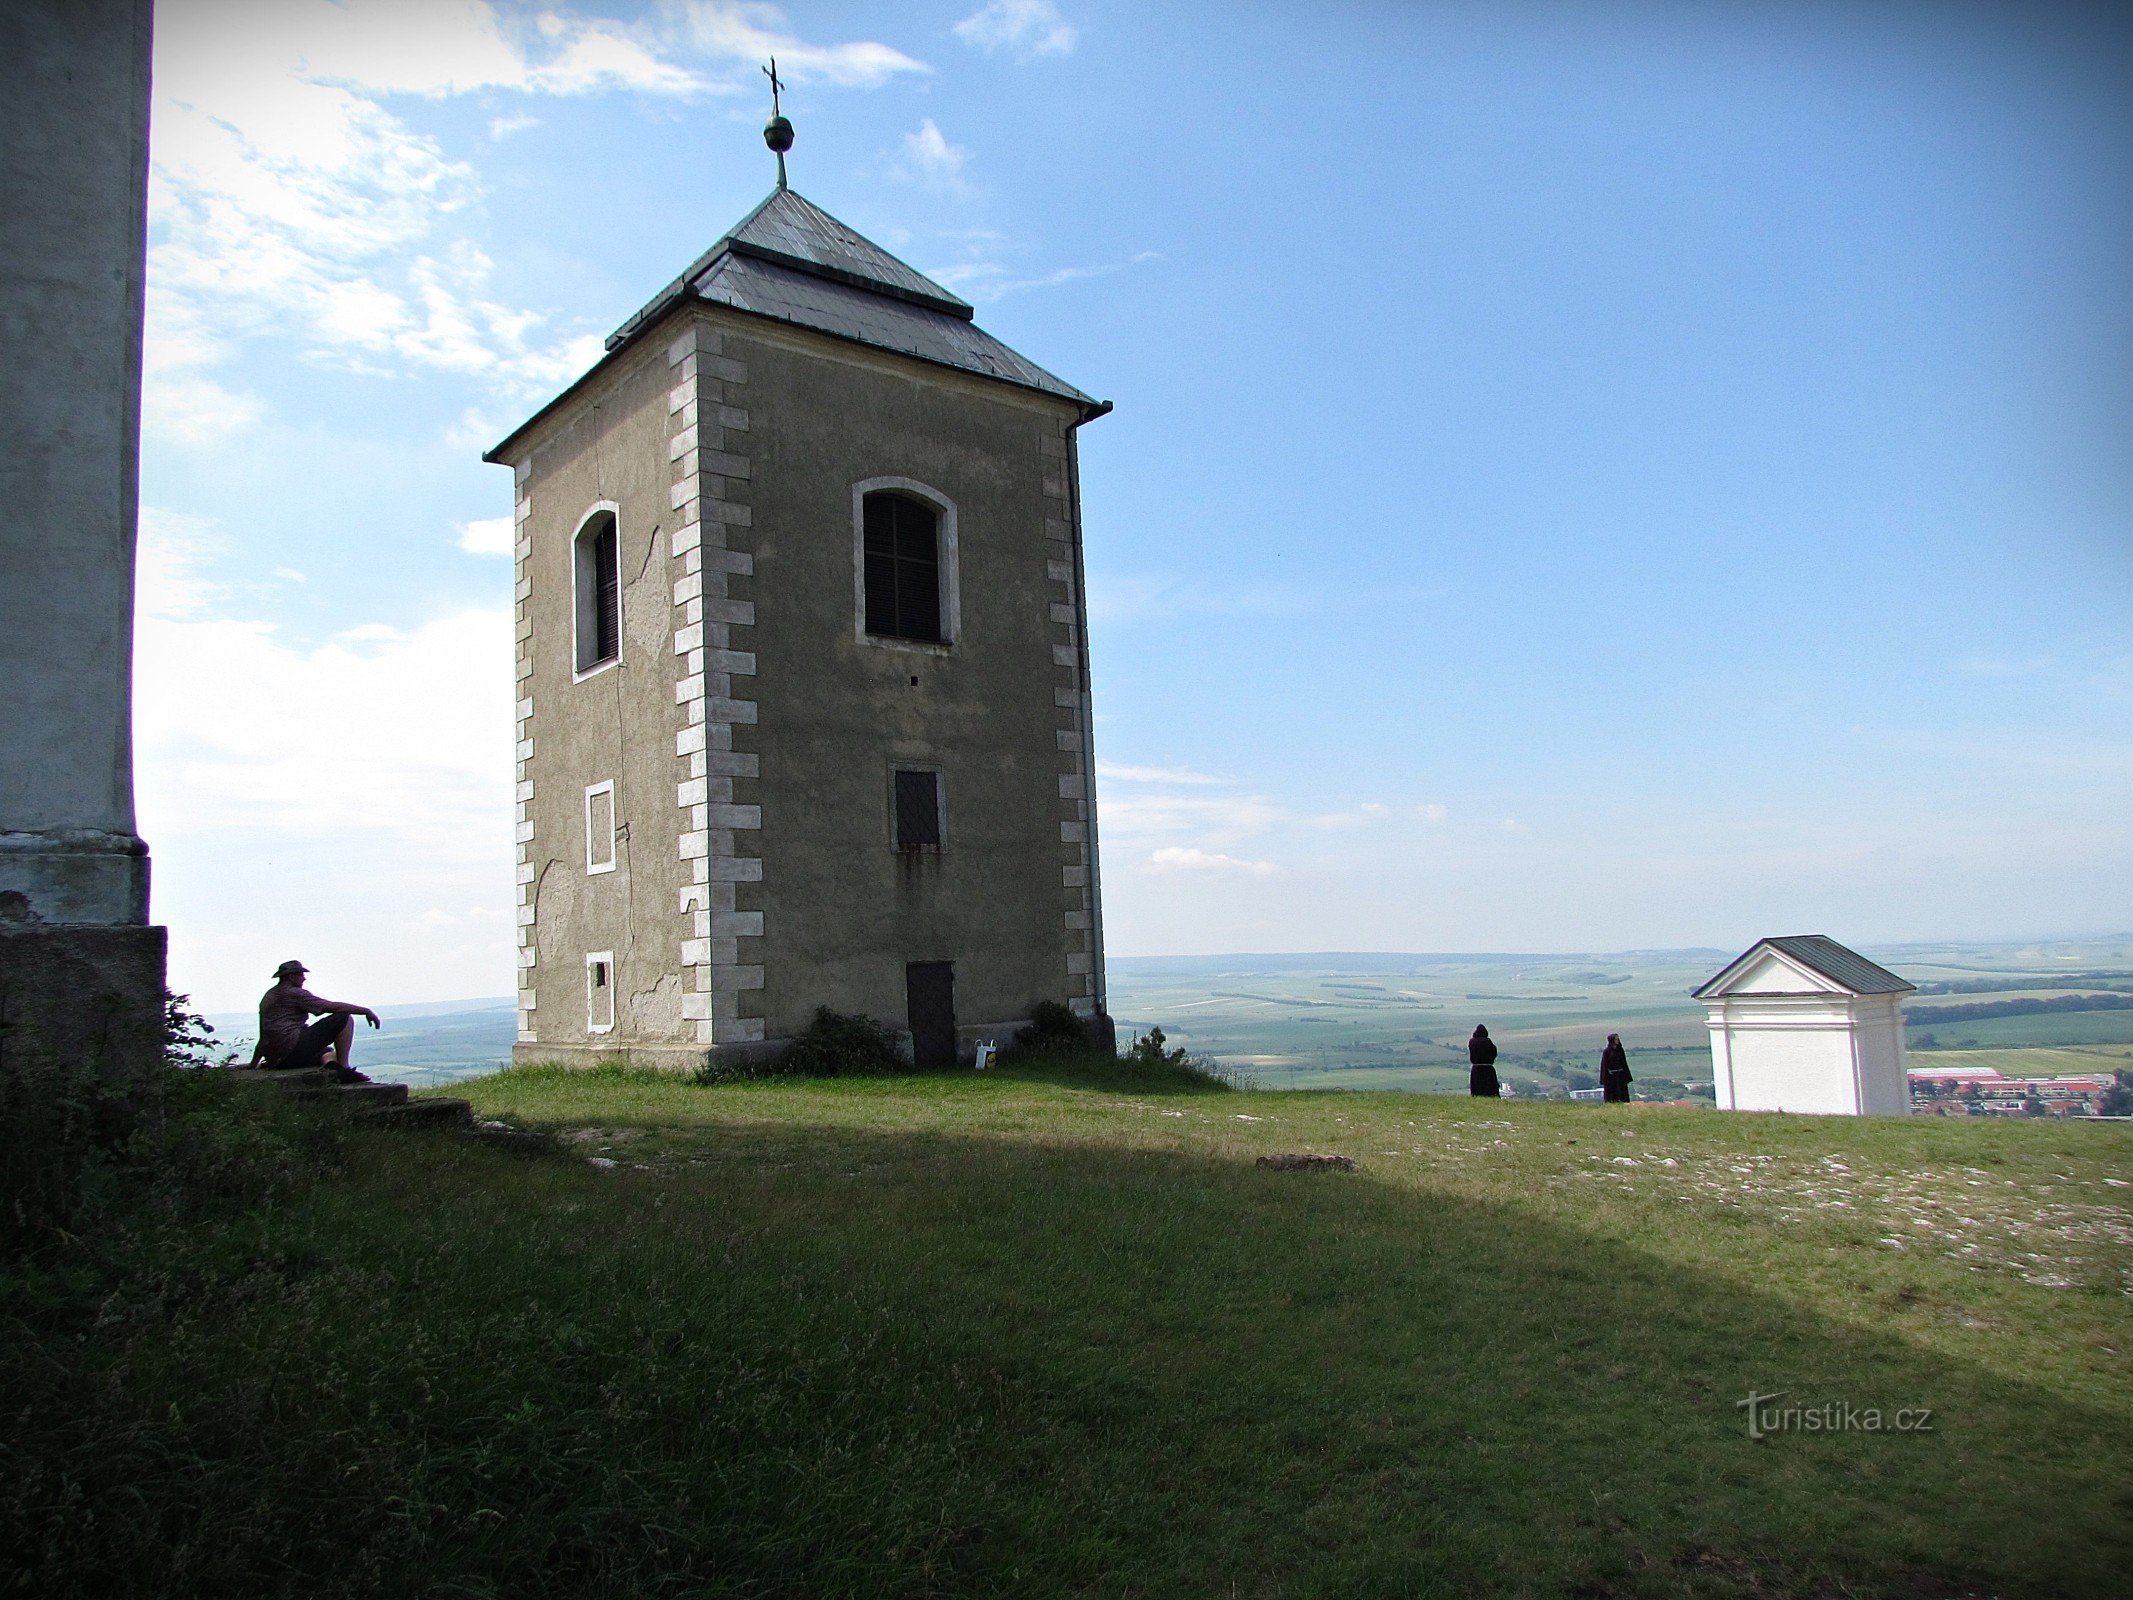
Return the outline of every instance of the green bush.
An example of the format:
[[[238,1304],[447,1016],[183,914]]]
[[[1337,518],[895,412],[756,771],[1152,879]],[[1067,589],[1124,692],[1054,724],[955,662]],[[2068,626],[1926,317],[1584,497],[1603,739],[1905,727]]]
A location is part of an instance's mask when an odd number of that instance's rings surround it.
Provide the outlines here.
[[[228,1069],[238,1064],[239,1052],[223,1047],[212,1024],[190,1009],[190,996],[165,993],[165,1057],[167,1066],[179,1070]]]
[[[810,1025],[778,1057],[763,1059],[715,1059],[698,1070],[695,1081],[707,1085],[781,1077],[825,1078],[892,1074],[911,1070],[894,1033],[870,1017],[841,1014],[824,1007],[818,1008]]]
[[[1177,1067],[1186,1065],[1191,1060],[1185,1047],[1166,1049],[1167,1039],[1162,1029],[1156,1025],[1145,1035],[1134,1040],[1125,1054],[1125,1060],[1137,1067]]]
[[[263,1092],[212,1069],[230,1066],[234,1054],[220,1051],[211,1026],[189,1009],[188,996],[165,995],[162,1068],[145,1082],[116,1081],[101,1058],[46,1051],[35,1038],[11,1037],[0,1057],[0,1231],[19,1240],[63,1234],[122,1200],[151,1200],[165,1210],[255,1201],[302,1183],[339,1149],[333,1120],[278,1093]]]
[[[1039,1001],[1031,1009],[1028,1021],[999,1054],[1003,1064],[1079,1054],[1087,1051],[1091,1044],[1088,1027],[1066,1006],[1056,1001]]]

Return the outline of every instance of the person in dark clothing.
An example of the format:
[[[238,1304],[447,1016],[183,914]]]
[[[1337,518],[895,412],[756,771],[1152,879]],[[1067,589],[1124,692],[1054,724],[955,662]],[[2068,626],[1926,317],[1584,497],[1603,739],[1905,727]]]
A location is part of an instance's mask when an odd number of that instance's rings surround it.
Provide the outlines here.
[[[1470,1064],[1470,1094],[1475,1097],[1500,1097],[1500,1083],[1494,1065],[1498,1052],[1484,1025],[1477,1025],[1468,1045]]]
[[[249,1065],[283,1069],[323,1067],[330,1048],[338,1076],[347,1081],[367,1081],[353,1069],[350,1058],[356,1017],[364,1018],[373,1029],[381,1026],[378,1015],[366,1007],[314,997],[302,986],[308,970],[299,961],[284,961],[276,972],[277,985],[263,996],[259,1010],[258,1040]]]
[[[1601,1058],[1600,1077],[1603,1101],[1627,1103],[1631,1098],[1629,1085],[1632,1081],[1625,1050],[1617,1034],[1610,1034]]]

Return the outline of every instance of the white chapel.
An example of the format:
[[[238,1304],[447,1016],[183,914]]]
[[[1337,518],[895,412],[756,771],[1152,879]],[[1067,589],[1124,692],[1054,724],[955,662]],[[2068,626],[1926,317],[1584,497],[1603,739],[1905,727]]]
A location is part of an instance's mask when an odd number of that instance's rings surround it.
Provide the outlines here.
[[[1824,935],[1765,937],[1691,993],[1707,1006],[1717,1104],[1720,1109],[1846,1115],[1908,1115],[1909,1103],[1902,1001],[1916,986]]]

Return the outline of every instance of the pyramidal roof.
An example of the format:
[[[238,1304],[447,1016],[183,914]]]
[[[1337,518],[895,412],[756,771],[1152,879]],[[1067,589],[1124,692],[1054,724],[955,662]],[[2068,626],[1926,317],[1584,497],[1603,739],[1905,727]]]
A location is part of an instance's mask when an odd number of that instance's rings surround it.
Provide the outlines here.
[[[1057,396],[1097,412],[1099,402],[1023,357],[973,324],[973,306],[789,189],[780,188],[606,340],[608,351],[617,351],[683,299],[703,300]]]
[[[1748,969],[1752,959],[1766,951],[1777,952],[1855,995],[1915,993],[1915,985],[1825,935],[1799,935],[1764,938],[1691,993],[1693,998],[1717,994]]]
[[[712,257],[723,249],[911,301],[969,321],[975,316],[973,306],[902,262],[789,188],[776,190],[713,248]]]

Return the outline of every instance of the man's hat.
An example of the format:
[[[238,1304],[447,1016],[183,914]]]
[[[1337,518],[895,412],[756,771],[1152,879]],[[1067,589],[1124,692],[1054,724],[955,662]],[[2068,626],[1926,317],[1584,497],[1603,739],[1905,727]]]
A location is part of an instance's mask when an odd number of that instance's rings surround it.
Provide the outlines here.
[[[275,971],[274,976],[278,978],[285,976],[291,973],[304,974],[309,970],[299,961],[292,959],[281,963]]]

